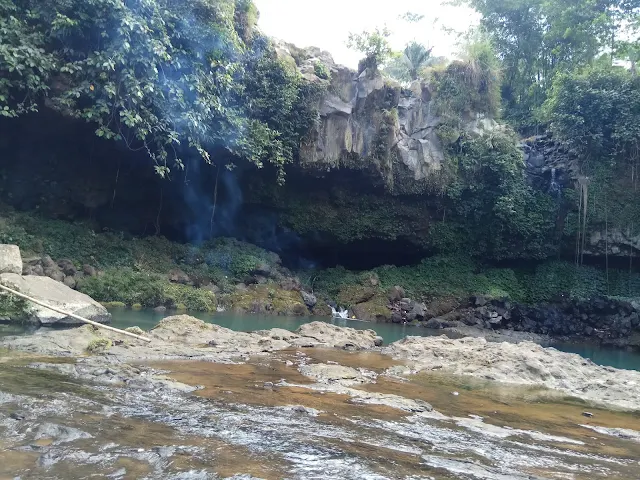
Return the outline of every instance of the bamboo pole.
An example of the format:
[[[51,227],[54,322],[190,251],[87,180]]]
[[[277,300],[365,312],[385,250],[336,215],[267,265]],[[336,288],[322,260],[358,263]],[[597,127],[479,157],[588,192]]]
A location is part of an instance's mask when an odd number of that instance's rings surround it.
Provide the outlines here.
[[[10,288],[0,283],[0,289],[4,290],[12,294],[36,304],[56,312],[94,326],[100,328],[115,332],[147,342],[151,342],[151,339],[141,336],[119,329],[93,321],[51,306],[44,303]]]

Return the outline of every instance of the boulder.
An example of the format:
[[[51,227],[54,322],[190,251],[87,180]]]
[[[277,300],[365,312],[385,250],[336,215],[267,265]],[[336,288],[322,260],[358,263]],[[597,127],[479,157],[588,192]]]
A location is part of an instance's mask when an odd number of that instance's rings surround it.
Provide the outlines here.
[[[0,244],[0,274],[8,273],[21,275],[23,267],[20,251],[18,246],[14,245]]]
[[[63,282],[65,277],[63,272],[57,268],[45,268],[44,271],[45,276],[50,278],[55,281],[59,282]]]
[[[170,282],[175,283],[192,286],[193,282],[191,279],[186,273],[179,269],[174,269],[169,273],[168,278]]]
[[[31,265],[26,265],[23,269],[23,275],[27,275],[44,276],[44,270],[41,264],[37,263],[39,264]]]
[[[66,277],[67,276],[73,276],[76,274],[77,270],[74,265],[72,261],[67,259],[63,259],[58,262],[58,265]]]
[[[42,258],[41,262],[44,269],[57,269],[58,265],[52,259],[49,255],[44,255]]]
[[[47,304],[60,309],[100,323],[110,323],[112,317],[103,306],[87,295],[70,288],[66,285],[44,276],[23,276],[13,273],[5,273],[0,275],[0,281],[18,291]],[[73,325],[82,324],[82,322],[40,306],[32,304],[30,313],[32,321],[45,326],[60,325]]]
[[[358,330],[346,327],[340,327],[330,324],[322,322],[312,322],[307,324],[302,325],[295,333],[304,339],[311,340],[310,344],[339,348],[346,348],[350,347],[357,350],[373,348],[379,341],[376,332],[372,330]]]
[[[74,277],[72,276],[66,276],[63,281],[64,285],[68,286],[70,288],[75,289],[76,285],[76,281]]]
[[[97,271],[95,267],[91,266],[92,265],[85,264],[83,267],[83,271],[84,275],[89,276],[95,276],[97,275]]]
[[[301,290],[300,292],[303,300],[309,309],[313,309],[317,303],[317,297],[314,295]]]
[[[414,302],[411,309],[408,313],[407,318],[410,321],[418,320],[422,320],[425,318],[427,310],[425,304],[416,302]]]
[[[403,288],[399,286],[394,286],[389,289],[388,293],[388,297],[389,301],[393,303],[399,301],[405,296],[405,292]]]

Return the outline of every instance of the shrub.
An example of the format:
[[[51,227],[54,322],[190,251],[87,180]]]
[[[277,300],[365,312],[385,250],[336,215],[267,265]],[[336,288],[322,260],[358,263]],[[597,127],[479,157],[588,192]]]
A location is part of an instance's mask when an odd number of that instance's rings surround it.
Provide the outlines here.
[[[318,62],[314,65],[314,71],[316,76],[321,79],[326,80],[330,79],[331,75],[331,73],[329,69],[324,63]]]
[[[161,275],[138,272],[126,269],[111,269],[98,276],[85,278],[78,285],[79,290],[97,300],[103,302],[121,302],[129,306],[138,305],[149,308],[160,306],[176,308],[182,304],[187,310],[196,311],[214,311],[216,307],[216,299],[212,292],[184,285],[173,284]]]

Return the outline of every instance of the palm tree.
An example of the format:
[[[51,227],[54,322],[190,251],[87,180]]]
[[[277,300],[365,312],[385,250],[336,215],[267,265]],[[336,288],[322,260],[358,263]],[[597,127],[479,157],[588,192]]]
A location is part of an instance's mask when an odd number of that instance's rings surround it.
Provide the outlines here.
[[[401,81],[412,81],[418,79],[420,71],[422,68],[430,64],[432,48],[427,48],[423,45],[415,41],[411,41],[405,48],[402,53],[398,55],[390,62],[385,70],[388,75]]]

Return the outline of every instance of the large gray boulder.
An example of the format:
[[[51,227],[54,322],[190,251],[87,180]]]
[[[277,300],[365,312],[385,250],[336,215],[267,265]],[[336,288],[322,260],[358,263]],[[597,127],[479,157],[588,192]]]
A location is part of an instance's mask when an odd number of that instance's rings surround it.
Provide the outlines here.
[[[7,273],[22,274],[23,265],[20,251],[18,245],[0,244],[0,274]]]
[[[0,282],[22,293],[47,304],[65,311],[99,323],[110,323],[112,317],[103,306],[87,295],[72,289],[64,284],[47,277],[29,275],[25,276],[14,273],[2,273],[0,277]],[[30,319],[35,323],[46,326],[61,325],[72,325],[83,324],[80,321],[38,305],[30,303]]]

